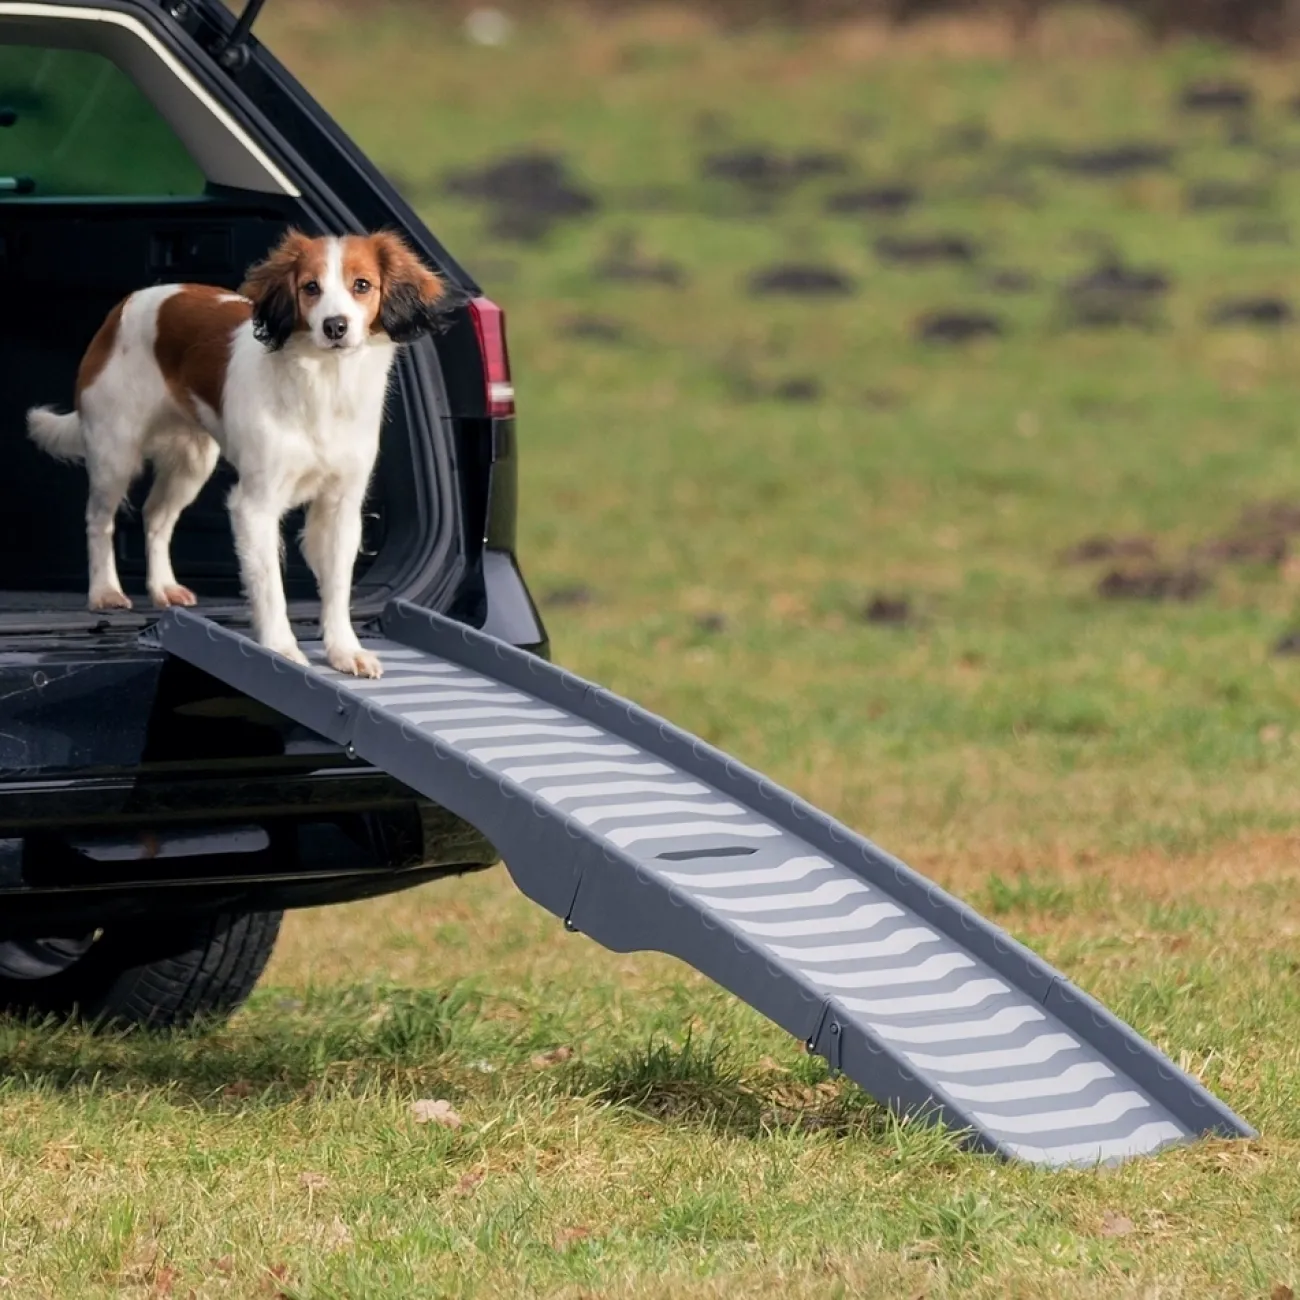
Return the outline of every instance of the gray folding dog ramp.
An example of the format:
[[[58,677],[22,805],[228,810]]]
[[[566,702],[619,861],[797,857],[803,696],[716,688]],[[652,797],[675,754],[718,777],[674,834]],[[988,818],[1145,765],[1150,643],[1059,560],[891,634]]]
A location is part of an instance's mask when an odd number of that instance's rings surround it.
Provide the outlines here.
[[[325,666],[319,645],[306,647],[314,667],[302,668],[191,612],[169,611],[152,632],[165,650],[339,744],[472,823],[493,841],[522,892],[576,929],[615,951],[659,950],[684,960],[772,1019],[896,1111],[938,1119],[1003,1157],[1045,1165],[1087,1165],[1145,1154],[1199,1135],[1253,1136],[1253,1130],[1200,1085],[1058,972],[969,908],[855,833],[699,740],[594,685],[479,632],[400,601],[383,618],[384,639],[366,642],[383,660],[386,675],[376,682],[342,676]]]

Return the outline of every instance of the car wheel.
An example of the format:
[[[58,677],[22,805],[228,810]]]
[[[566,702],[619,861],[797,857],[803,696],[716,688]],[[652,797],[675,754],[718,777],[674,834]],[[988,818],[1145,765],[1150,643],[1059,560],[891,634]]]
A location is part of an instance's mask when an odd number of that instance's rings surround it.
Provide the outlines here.
[[[112,927],[78,938],[37,938],[0,941],[0,1005],[11,1015],[51,1015],[109,1027],[175,1028],[227,1018],[246,1000],[269,960],[280,926],[282,911],[224,914],[179,924],[171,920]]]

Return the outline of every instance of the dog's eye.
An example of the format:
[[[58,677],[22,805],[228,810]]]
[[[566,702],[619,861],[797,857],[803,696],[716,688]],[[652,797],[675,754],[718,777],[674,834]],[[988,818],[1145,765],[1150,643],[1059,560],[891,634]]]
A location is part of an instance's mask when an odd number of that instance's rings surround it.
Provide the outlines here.
[[[372,287],[370,282],[363,278],[358,278],[354,283],[353,288],[353,292],[359,295],[368,293]]]
[[[312,280],[304,283],[301,287],[302,292],[311,297],[319,296],[321,291],[318,282]]]

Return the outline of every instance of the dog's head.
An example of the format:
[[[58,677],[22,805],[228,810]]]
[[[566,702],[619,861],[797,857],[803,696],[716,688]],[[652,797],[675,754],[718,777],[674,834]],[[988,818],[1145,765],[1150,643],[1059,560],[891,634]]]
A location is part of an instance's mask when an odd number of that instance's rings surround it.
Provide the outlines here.
[[[399,235],[386,231],[364,236],[310,237],[291,229],[264,260],[250,268],[240,292],[253,302],[254,335],[271,350],[280,349],[297,333],[324,351],[348,351],[362,347],[375,335],[385,335],[398,344],[447,328],[449,313],[464,302],[464,296],[451,291],[440,277],[425,266]]]

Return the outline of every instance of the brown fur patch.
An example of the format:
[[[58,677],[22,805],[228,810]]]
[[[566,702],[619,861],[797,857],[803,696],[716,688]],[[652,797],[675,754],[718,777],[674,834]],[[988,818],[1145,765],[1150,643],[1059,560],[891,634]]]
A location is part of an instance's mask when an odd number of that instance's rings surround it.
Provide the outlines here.
[[[292,310],[294,319],[293,332],[307,329],[304,306],[310,308],[310,301],[305,302],[302,286],[323,276],[326,265],[324,240],[312,238],[295,229],[290,229],[266,258],[249,269],[239,292],[250,300],[260,310],[273,306],[276,299],[284,301],[286,312]]]
[[[431,310],[446,296],[447,287],[440,277],[428,269],[400,235],[390,231],[380,231],[355,242],[367,245],[381,272],[381,297],[378,314],[371,323],[371,332],[386,331],[399,342],[410,319],[412,306]]]
[[[236,329],[251,318],[252,308],[250,302],[234,298],[225,290],[203,285],[186,285],[177,293],[167,298],[159,307],[155,355],[172,397],[191,417],[197,417],[195,397],[220,414],[232,339]]]
[[[75,387],[75,402],[79,406],[82,392],[91,385],[103,370],[114,347],[125,303],[124,299],[112,309],[88,346],[79,367]]]
[[[308,240],[300,247],[293,274],[290,278],[294,293],[297,312],[297,329],[307,328],[306,318],[324,286],[324,281],[328,268],[329,241],[327,237]],[[316,286],[317,292],[312,294],[308,291],[310,286]]]

